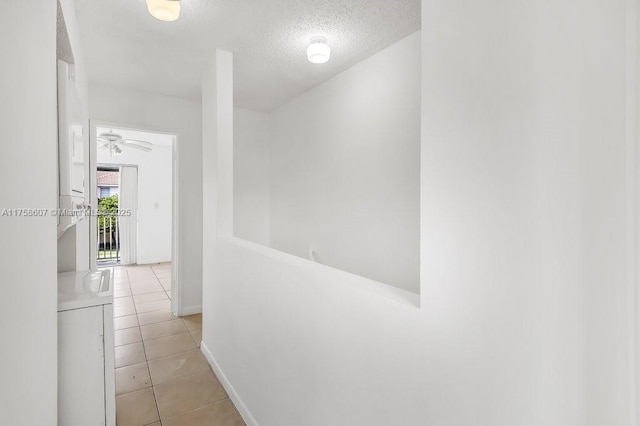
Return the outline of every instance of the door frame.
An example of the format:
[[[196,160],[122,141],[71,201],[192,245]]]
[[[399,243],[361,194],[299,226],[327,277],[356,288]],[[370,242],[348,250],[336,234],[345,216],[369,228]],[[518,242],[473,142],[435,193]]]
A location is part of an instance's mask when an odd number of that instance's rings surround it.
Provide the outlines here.
[[[628,346],[630,408],[631,424],[640,426],[640,267],[640,115],[640,0],[626,0],[626,44],[625,48],[626,64],[626,118],[626,185],[627,213],[626,217],[627,233],[627,269],[626,273],[627,277]]]
[[[139,169],[138,165],[136,164],[116,163],[97,163],[96,166],[96,170],[103,168],[104,169],[112,169],[116,168],[118,169],[118,173],[121,173],[123,167],[132,167],[138,169]],[[97,202],[97,198],[98,198],[96,193],[96,204]],[[96,250],[98,245],[96,240]],[[118,230],[118,235],[119,237],[120,233]],[[96,212],[97,210],[97,203],[96,205]],[[97,185],[93,186],[97,188]],[[137,229],[136,231],[136,237],[137,235]],[[119,205],[118,209],[119,207],[120,209],[120,203]],[[97,260],[97,255],[96,257],[96,262]],[[97,228],[97,223],[96,226]]]
[[[96,140],[98,127],[116,128],[126,130],[167,135],[173,137],[172,146],[172,213],[171,246],[171,311],[178,316],[182,316],[182,287],[179,280],[180,264],[180,256],[179,221],[180,189],[179,185],[178,152],[177,146],[179,138],[179,133],[158,129],[150,129],[146,126],[141,126],[111,122],[102,120],[90,119],[89,124],[90,133],[89,152],[89,188],[91,211],[97,211],[96,174],[98,165],[97,158],[97,145]],[[97,237],[94,231],[97,226],[97,215],[91,214],[90,219],[89,245],[90,267],[92,271],[97,270]]]

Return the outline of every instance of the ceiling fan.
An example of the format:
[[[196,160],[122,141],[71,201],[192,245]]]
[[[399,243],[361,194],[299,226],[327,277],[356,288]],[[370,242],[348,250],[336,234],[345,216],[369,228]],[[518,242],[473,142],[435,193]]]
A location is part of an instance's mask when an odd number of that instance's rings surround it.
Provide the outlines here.
[[[125,139],[120,135],[111,130],[108,132],[103,132],[97,137],[98,147],[104,150],[108,150],[110,156],[122,154],[122,148],[131,148],[147,152],[152,150],[153,146],[150,142],[132,139]]]

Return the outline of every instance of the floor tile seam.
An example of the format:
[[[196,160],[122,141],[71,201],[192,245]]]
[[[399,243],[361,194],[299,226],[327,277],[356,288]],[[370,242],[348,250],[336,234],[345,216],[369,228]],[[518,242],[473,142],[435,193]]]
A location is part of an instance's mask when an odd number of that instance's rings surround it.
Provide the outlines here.
[[[151,372],[148,364],[149,360],[147,357],[146,348],[143,340],[142,344],[146,363],[147,363],[147,367],[149,374],[149,379],[151,383],[152,395],[153,393],[155,407],[156,409],[157,417],[157,421],[161,421],[160,413],[159,410],[158,403],[154,387],[153,386],[153,382],[151,378]],[[155,422],[153,422],[149,424],[153,424]]]
[[[172,334],[165,336],[158,337],[151,339],[144,340],[148,342],[149,341],[157,340],[163,338],[174,336],[181,334],[190,334],[189,330],[188,330],[178,333]],[[171,320],[167,321],[165,321],[163,322],[168,322],[173,321],[175,320]],[[161,324],[159,323],[153,323],[156,324]],[[154,325],[152,324],[147,324],[150,325]]]
[[[162,357],[150,359],[151,360],[147,360],[147,362],[151,361],[160,360],[158,359],[168,358],[168,357],[186,353],[187,352],[193,351],[195,349],[200,349],[200,348],[196,346],[196,348],[192,348],[187,350],[182,351],[169,354]],[[144,346],[144,342],[142,342],[143,344]]]
[[[129,345],[134,345],[138,343],[139,343],[142,345],[143,353],[145,361],[143,362],[148,362],[148,360],[146,354],[146,349],[143,341],[139,341],[141,342],[134,342],[129,344],[118,346],[119,347],[121,347]],[[126,367],[131,365],[140,364],[140,362],[137,363],[130,364],[126,365],[123,365],[119,367],[115,367],[115,363],[114,366],[116,369],[119,368]],[[115,349],[116,347],[114,347],[114,351]]]
[[[179,413],[164,417],[160,417],[161,421],[164,420],[162,419],[167,420],[173,417],[177,417],[177,416],[186,414],[200,409],[207,406],[222,402],[230,398],[227,396],[219,400],[216,400],[212,402],[199,406],[195,408],[184,411],[179,412]]]
[[[126,366],[115,368],[116,372],[119,369],[133,366],[141,364],[146,364],[146,367],[149,379],[149,385],[142,388],[127,392],[126,392],[119,394],[116,393],[116,396],[121,396],[129,394],[138,391],[153,387],[153,384],[151,378],[151,374],[148,366],[148,362],[146,361],[143,363],[138,363],[127,366]]]
[[[152,338],[148,339],[145,339],[143,335],[142,340],[144,342],[158,339],[166,337],[169,337],[174,336],[179,334],[183,334],[185,332],[179,331],[181,332],[169,334],[162,336]],[[154,324],[149,324],[152,325]]]
[[[207,404],[204,405],[193,409],[188,410],[172,416],[166,417],[163,419],[167,420],[171,419],[171,418],[191,413],[206,407],[222,403],[223,402],[231,399],[228,397],[224,398],[224,399]],[[234,405],[234,409],[237,413],[237,409],[235,409],[235,405]]]
[[[208,368],[194,373],[187,374],[183,376],[168,380],[166,380],[161,382],[155,383],[150,374],[150,379],[152,383],[152,386],[157,386],[162,385],[180,380],[193,377],[208,372],[212,372],[216,381],[222,386],[211,368],[207,363]],[[151,361],[155,361],[155,358],[154,360]]]
[[[166,301],[170,301],[170,300],[167,296],[167,299],[152,300],[143,302],[139,302],[139,304],[146,303],[157,302]],[[136,304],[134,301],[134,307],[136,307],[137,308]],[[155,312],[153,311],[147,311],[150,312]],[[140,313],[144,313],[146,312],[142,312]],[[159,308],[158,310],[160,310]]]
[[[185,351],[168,355],[159,358],[155,358],[150,361],[156,361],[165,359],[178,355],[193,351],[197,351],[201,352],[199,347]]]
[[[161,311],[164,309],[157,309],[149,311],[142,312],[138,312],[137,308],[138,307],[134,306],[135,312],[136,310],[136,315],[138,314],[142,314]],[[142,303],[146,303],[148,302],[144,302]],[[155,301],[150,301],[153,302]]]
[[[158,419],[157,422],[161,422],[161,418],[158,404],[157,397],[155,392],[155,388],[152,386],[151,385],[152,393],[154,398],[154,402]],[[151,424],[156,423],[154,422],[150,423],[148,424]]]
[[[140,294],[136,296],[143,296],[148,294],[163,293],[165,294],[165,297],[167,297],[167,299],[148,300],[146,301],[139,302],[135,302],[135,298],[134,301],[134,303],[142,303],[159,301],[164,300],[168,300],[168,297],[166,294],[166,291],[162,290],[162,291],[153,292]],[[132,297],[134,297],[133,295]]]
[[[164,322],[172,321],[175,319],[170,319],[172,320],[165,320],[151,323],[145,324],[144,323],[144,326],[149,325],[158,324]],[[141,314],[145,314],[150,312],[144,312]],[[159,312],[157,311],[150,311],[153,312]],[[141,328],[143,325],[140,325]],[[138,315],[136,314],[135,314],[136,316]],[[138,320],[139,322],[139,317]]]
[[[202,327],[199,328],[196,329],[187,329],[191,332],[198,331],[202,331]],[[185,323],[185,327],[186,327],[189,328],[188,327]]]

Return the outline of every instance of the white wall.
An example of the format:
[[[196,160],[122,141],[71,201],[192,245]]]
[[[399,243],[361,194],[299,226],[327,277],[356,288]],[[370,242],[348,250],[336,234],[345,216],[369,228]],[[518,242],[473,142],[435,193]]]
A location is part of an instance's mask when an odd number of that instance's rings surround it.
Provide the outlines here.
[[[179,250],[180,264],[178,273],[179,287],[182,293],[180,299],[184,313],[195,313],[201,311],[202,301],[202,163],[202,112],[200,103],[184,99],[91,84],[90,89],[90,117],[99,122],[107,122],[111,124],[119,124],[124,127],[141,129],[177,135],[179,202]]]
[[[518,421],[522,415],[532,424],[630,425],[628,384],[625,237],[625,1],[506,3],[452,5],[442,1],[427,1],[422,26],[429,29],[424,40],[423,157],[424,309],[429,310],[445,335],[428,339],[434,350],[428,359],[443,375],[433,385],[442,387],[441,395],[458,395],[466,405],[489,383],[495,391],[476,402],[488,405],[475,410],[496,422]],[[458,390],[450,382],[474,375],[473,386]],[[510,408],[501,413],[487,401],[502,399]],[[442,404],[432,411],[438,420],[450,414]],[[466,364],[465,348],[472,348],[476,365]],[[471,419],[464,409],[454,416],[459,423]],[[453,339],[447,336],[458,329],[465,333]]]
[[[417,32],[298,97],[267,115],[266,131],[264,115],[236,109],[234,147],[235,177],[234,181],[236,236],[261,243],[268,238],[270,247],[308,259],[312,248],[319,262],[410,291],[419,292],[419,165],[420,141],[420,33]],[[266,141],[270,152],[263,152]],[[266,214],[262,206],[269,206]],[[249,222],[258,229],[250,229]]]
[[[50,215],[44,217],[0,217],[0,233],[3,242],[0,246],[0,271],[3,296],[0,300],[0,333],[4,342],[0,345],[0,386],[2,423],[19,426],[56,424],[57,412],[57,350],[56,219]],[[57,115],[56,106],[56,3],[27,0],[18,2],[4,2],[0,22],[3,36],[7,42],[0,44],[0,55],[3,65],[0,69],[1,92],[0,113],[3,153],[0,157],[0,209],[23,208],[55,209],[57,205],[56,188]]]
[[[260,426],[279,425],[529,425],[631,425],[627,320],[625,166],[625,4],[622,0],[512,2],[493,0],[488,2],[423,0],[422,67],[421,308],[389,296],[359,277],[226,236],[226,222],[218,221],[216,249],[204,259],[213,276],[205,282],[203,347],[244,414],[250,412]],[[218,172],[216,189],[219,214],[231,209],[232,173],[226,167],[232,137],[218,138]],[[216,127],[205,113],[204,125]]]
[[[132,131],[121,129],[98,128],[98,134],[104,132],[112,130],[126,139],[144,140],[153,144],[153,149],[147,153],[133,148],[123,149],[121,154],[116,156],[109,156],[109,151],[98,148],[97,153],[97,164],[132,165],[138,165],[138,195],[137,264],[144,264],[171,261],[172,200],[172,164],[173,136],[164,134]]]
[[[269,186],[269,134],[270,118],[268,114],[234,107],[234,234],[238,237],[269,246],[270,242],[269,195],[270,190]]]

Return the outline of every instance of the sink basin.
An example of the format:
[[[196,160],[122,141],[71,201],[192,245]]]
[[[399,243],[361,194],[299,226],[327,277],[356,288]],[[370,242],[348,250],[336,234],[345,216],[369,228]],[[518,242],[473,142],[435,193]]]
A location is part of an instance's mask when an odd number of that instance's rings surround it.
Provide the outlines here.
[[[94,293],[101,293],[109,290],[109,273],[108,269],[105,274],[101,271],[90,273],[85,276],[83,282],[83,286],[86,291]]]
[[[108,304],[113,302],[111,275],[111,269],[106,269],[94,272],[84,271],[77,271],[62,273],[58,273],[58,311]]]

